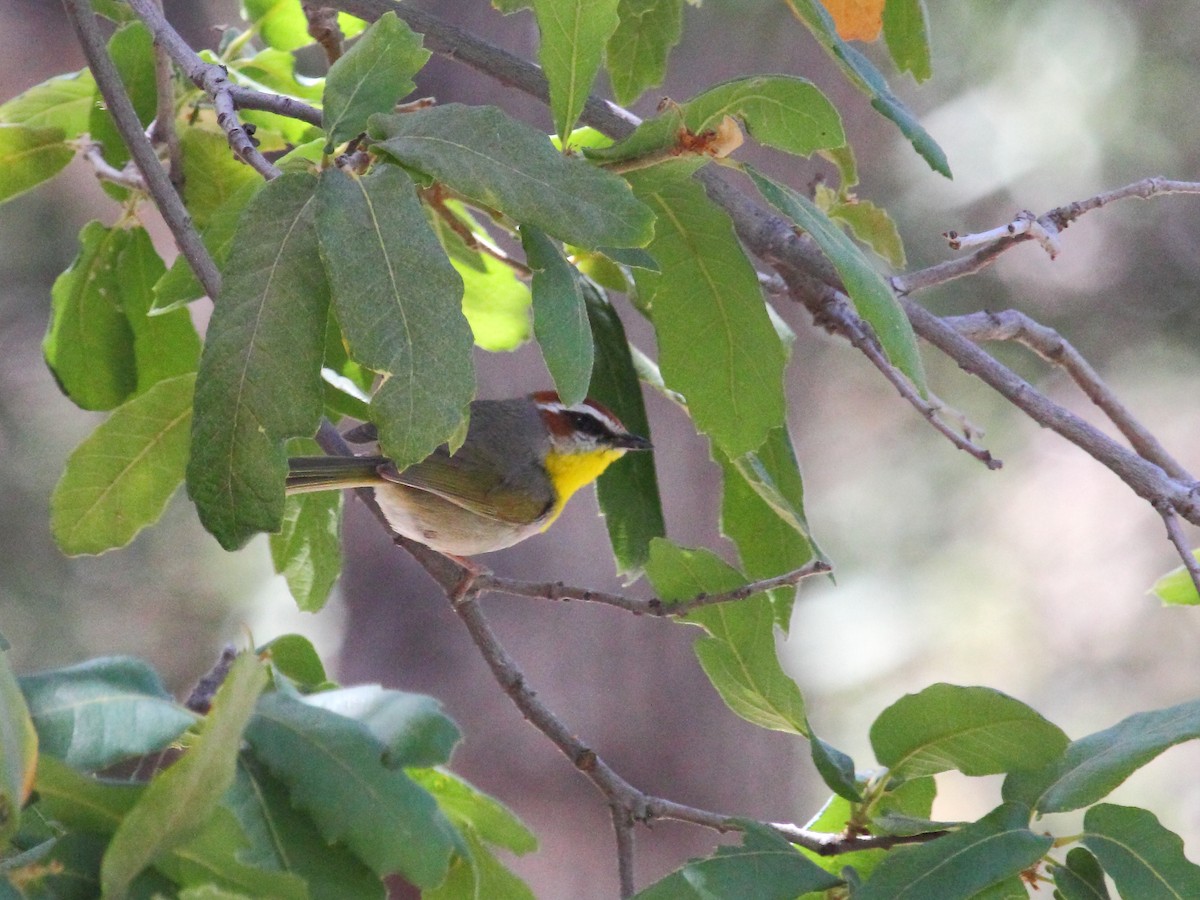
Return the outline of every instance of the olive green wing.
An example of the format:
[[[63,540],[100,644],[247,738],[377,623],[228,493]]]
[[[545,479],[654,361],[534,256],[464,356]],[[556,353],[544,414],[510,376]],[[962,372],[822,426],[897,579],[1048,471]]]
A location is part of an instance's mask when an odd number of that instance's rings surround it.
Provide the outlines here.
[[[543,468],[530,461],[513,461],[501,462],[479,453],[466,445],[452,456],[443,445],[426,459],[400,472],[393,467],[384,467],[378,472],[384,479],[429,492],[472,512],[495,520],[525,525],[537,521],[553,507],[554,493],[549,478]]]

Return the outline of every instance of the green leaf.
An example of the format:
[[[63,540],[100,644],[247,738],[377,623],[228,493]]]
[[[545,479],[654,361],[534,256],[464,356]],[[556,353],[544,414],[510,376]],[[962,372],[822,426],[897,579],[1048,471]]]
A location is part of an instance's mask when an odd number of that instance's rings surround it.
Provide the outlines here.
[[[28,798],[33,787],[38,761],[39,736],[24,697],[10,667],[7,652],[0,652],[0,840],[5,846],[19,828],[22,808]]]
[[[1085,814],[1082,842],[1096,857],[1106,873],[1111,877],[1122,897],[1144,900],[1181,900],[1200,896],[1200,867],[1185,857],[1182,839],[1173,832],[1164,827],[1152,813],[1143,809],[1099,803]]]
[[[464,898],[476,898],[490,900],[534,900],[534,895],[525,883],[501,864],[475,832],[468,828],[462,834],[466,854],[457,856],[452,862],[446,880],[438,887],[422,893],[422,900],[460,900]]]
[[[242,212],[264,183],[256,177],[253,181],[244,184],[213,212],[206,228],[202,229],[201,238],[217,266],[223,266],[231,249]],[[180,253],[167,271],[154,285],[153,315],[159,315],[171,311],[205,295],[205,291],[199,283],[185,257]]]
[[[180,760],[154,778],[113,834],[100,871],[105,896],[120,897],[137,874],[152,863],[161,853],[176,847],[199,833],[225,791],[232,785],[242,732],[267,681],[266,671],[253,654],[242,654],[233,664],[214,701],[212,710],[200,726],[195,740]]]
[[[459,829],[477,834],[482,840],[521,856],[534,851],[539,847],[536,837],[515,814],[498,801],[448,771],[441,769],[412,769],[408,773],[413,780],[432,794],[446,817]]]
[[[567,260],[560,245],[535,227],[526,225],[521,228],[521,237],[528,264],[533,271],[531,285],[535,333],[546,364],[562,402],[568,406],[577,404],[586,397],[593,370],[594,350],[589,319],[577,273]]]
[[[199,834],[160,856],[153,864],[178,882],[202,882],[245,891],[248,896],[300,900],[306,896],[303,884],[287,873],[263,871],[241,863],[240,856],[247,852],[246,839],[233,816],[219,806],[198,823]],[[37,787],[41,809],[53,820],[71,829],[102,835],[112,834],[120,827],[123,819],[146,794],[148,786],[127,782],[103,781],[81,774],[54,757],[46,756],[39,761]],[[131,897],[156,897],[154,890],[140,890],[141,885],[162,881],[144,872],[134,883]],[[96,891],[86,896],[100,896],[97,882]]]
[[[533,8],[540,34],[539,61],[549,83],[550,106],[556,131],[564,143],[578,120],[600,67],[605,45],[618,26],[617,0],[533,0]]]
[[[50,322],[43,344],[45,359],[64,393],[83,409],[106,410],[117,406],[133,393],[137,385],[133,332],[129,320],[120,306],[120,257],[129,240],[129,232],[120,228],[108,228],[97,221],[91,221],[80,231],[80,251],[69,268],[56,278],[52,291],[52,306]]]
[[[267,47],[250,57],[231,61],[230,66],[237,74],[239,83],[258,88],[269,93],[277,93],[319,104],[324,92],[326,79],[301,76],[296,75],[296,54],[271,47]]]
[[[841,200],[832,198],[828,205],[820,204],[830,218],[846,226],[857,240],[865,245],[894,268],[901,269],[907,264],[902,241],[895,223],[885,210],[868,201],[855,198]],[[834,194],[830,189],[818,185],[818,192],[823,190],[829,194]]]
[[[43,755],[38,762],[35,786],[39,799],[39,808],[52,820],[70,829],[109,836],[118,828],[123,818],[148,788],[143,784],[126,781],[119,782],[91,777],[72,768],[65,762],[52,755]]]
[[[177,884],[210,885],[225,892],[232,892],[238,897],[286,900],[308,900],[310,894],[304,881],[292,872],[258,868],[242,862],[250,849],[248,840],[233,814],[220,805],[208,815],[193,838],[158,859],[154,866]]]
[[[388,376],[371,400],[372,420],[378,425],[381,449],[402,469],[425,458],[459,428],[474,391],[471,332],[461,311],[462,283],[428,226],[410,177],[396,166],[382,166],[364,178],[351,178],[335,168],[322,173],[317,196],[321,254],[329,274],[334,307],[354,360]]]
[[[1058,759],[1039,771],[1014,773],[1005,780],[1003,798],[1027,804],[1041,814],[1067,811],[1091,805],[1111,792],[1134,772],[1174,745],[1200,737],[1200,699],[1168,708],[1134,714],[1109,728],[1072,742]]]
[[[243,15],[251,24],[255,25],[264,42],[277,50],[290,51],[311,44],[313,40],[308,33],[307,21],[300,5],[292,0],[243,0],[242,5]]]
[[[648,88],[661,84],[665,75],[668,57],[672,48],[679,42],[682,30],[683,0],[620,0],[617,8],[619,23],[609,40],[606,49],[607,65],[615,99],[624,107],[632,103]]]
[[[867,95],[876,111],[896,124],[934,171],[951,178],[951,174],[944,152],[919,123],[911,111],[892,93],[883,76],[869,59],[838,36],[833,22],[828,13],[818,0],[788,0],[789,6],[836,62],[850,81]],[[902,0],[888,0],[891,5]]]
[[[457,726],[445,713],[439,701],[429,696],[382,688],[378,685],[357,685],[352,687],[310,694],[303,699],[307,703],[362,723],[376,740],[386,748],[381,761],[389,768],[434,766],[448,762],[452,751],[463,736]]]
[[[127,657],[98,658],[71,667],[23,676],[19,681],[36,725],[42,752],[58,757],[77,769],[101,770],[123,759],[159,751],[198,721],[196,715],[173,701],[156,674],[145,662]]]
[[[710,88],[687,103],[683,111],[684,122],[695,134],[716,126],[728,115],[739,119],[753,138],[761,144],[805,157],[818,150],[838,147],[846,143],[839,113],[821,91],[805,79],[780,75],[761,75],[732,81]]]
[[[743,568],[751,578],[766,578],[800,567],[812,560],[817,551],[810,539],[803,509],[803,484],[791,440],[785,425],[771,430],[761,449],[732,460],[718,453],[717,461],[722,467],[724,489],[721,512],[721,532],[737,545]],[[787,633],[797,588],[779,588],[769,593],[778,626]]]
[[[906,695],[882,712],[871,726],[870,739],[877,758],[897,778],[921,777],[952,769],[974,776],[1039,768],[1060,755],[1068,742],[1066,734],[1035,711],[1019,701],[991,688],[935,684],[917,693]]]
[[[246,735],[256,754],[289,789],[293,804],[309,813],[327,842],[340,841],[380,876],[398,872],[415,885],[428,889],[444,879],[452,847],[450,825],[439,811],[434,799],[400,770],[386,767],[381,760],[386,749],[361,723],[276,693],[264,697]]]
[[[810,737],[810,749],[814,765],[826,785],[837,794],[852,801],[859,802],[862,798],[857,782],[854,760],[849,755],[834,747],[812,733],[811,724],[805,723]]]
[[[638,197],[644,200],[658,215],[656,234],[648,249],[660,266],[661,273],[637,271],[636,278],[643,301],[649,302],[658,340],[661,370],[667,385],[685,396],[696,427],[711,437],[722,451],[734,457],[760,448],[771,429],[783,424],[785,412],[782,380],[787,354],[770,321],[753,266],[746,258],[726,214],[710,201],[701,186],[691,178],[691,166],[674,162],[631,173],[630,180]]]
[[[323,409],[321,371],[329,297],[314,227],[314,177],[287,173],[267,183],[244,210],[223,275],[223,288],[210,322],[196,388],[191,456],[187,472],[188,489],[204,524],[228,550],[240,546],[255,532],[277,530],[283,513],[286,460],[283,443],[288,437],[313,435]]]
[[[17,897],[43,897],[55,900],[87,900],[100,896],[99,868],[106,842],[98,836],[74,831],[56,839],[46,855],[36,862],[45,866],[44,875],[38,881],[43,893],[31,891]]]
[[[544,134],[522,124],[493,107],[468,107],[457,104],[446,104],[401,115],[373,116],[369,127],[376,147],[405,165],[426,173],[472,201],[497,209],[519,223],[533,225],[566,242],[589,249],[601,246],[626,247],[646,245],[652,234],[653,214],[633,197],[624,179],[556,151]]]
[[[910,72],[918,83],[926,80],[932,75],[928,28],[928,15],[924,0],[888,0],[883,10],[883,32],[889,53],[900,72]]]
[[[383,14],[329,69],[323,100],[323,124],[328,136],[325,146],[325,153],[332,153],[335,146],[362,133],[371,114],[392,111],[397,102],[416,88],[413,77],[433,55],[422,46],[422,38],[390,11]]]
[[[280,531],[269,536],[275,573],[283,575],[300,610],[313,613],[323,608],[341,571],[340,532],[342,497],[339,492],[327,492],[317,495],[287,498]]]
[[[279,533],[270,534],[271,556],[276,573],[284,576],[292,595],[300,609],[307,612],[315,612],[323,608],[341,571],[341,518],[343,499],[341,491],[322,491],[287,497]]]
[[[883,796],[878,803],[871,821],[872,831],[876,832],[875,821],[881,816],[904,815],[911,818],[926,817],[930,814],[936,791],[934,780],[930,777],[905,782]],[[840,875],[846,867],[852,867],[860,879],[867,879],[874,869],[888,854],[888,850],[878,849],[853,851],[832,856],[824,856],[799,846],[798,851],[818,866],[835,875]],[[834,835],[845,834],[848,826],[859,821],[854,804],[844,796],[834,795],[814,818],[805,825],[805,830]]]
[[[87,130],[96,90],[95,82],[88,68],[76,72],[57,76],[32,87],[0,106],[0,123],[20,124],[30,128],[61,128],[64,139],[74,139]]]
[[[137,227],[129,230],[117,259],[118,301],[133,334],[135,363],[137,371],[136,393],[141,394],[163,380],[195,373],[201,352],[201,341],[188,313],[182,309],[151,316],[155,285],[164,276],[165,268],[144,228]]]
[[[72,452],[51,499],[51,529],[61,550],[68,555],[96,554],[127,545],[143,528],[156,522],[183,479],[188,457],[194,375],[184,375],[164,380],[122,405]]]
[[[747,166],[745,170],[766,200],[808,233],[819,245],[835,266],[858,313],[874,330],[890,361],[906,375],[924,396],[928,393],[924,371],[912,327],[891,290],[854,243],[832,223],[810,200]]]
[[[309,816],[292,806],[286,787],[249,754],[244,753],[239,759],[236,782],[222,803],[233,813],[249,841],[249,846],[238,855],[243,863],[260,868],[292,873],[305,880],[311,900],[383,900],[386,892],[380,879],[343,845],[327,843]]]
[[[597,483],[597,496],[612,547],[618,575],[634,576],[641,572],[649,556],[651,540],[665,536],[665,524],[652,452],[630,453],[602,474]],[[611,410],[632,433],[651,439],[650,427],[630,349],[621,320],[605,296],[591,285],[585,284],[584,293],[595,349],[592,377],[588,395]]]
[[[1062,900],[1110,900],[1104,872],[1094,855],[1082,847],[1075,847],[1067,854],[1066,865],[1051,863],[1048,867],[1048,873],[1053,876],[1057,896],[1061,894]]]
[[[1181,565],[1160,577],[1150,589],[1150,593],[1156,595],[1165,605],[1195,605],[1200,604],[1200,598],[1190,575],[1185,567]],[[1196,560],[1200,562],[1200,550],[1195,550],[1191,553]]]
[[[148,125],[155,115],[157,95],[152,37],[147,27],[140,21],[135,20],[119,28],[108,41],[107,49],[141,124]],[[130,154],[108,111],[101,93],[97,88],[89,118],[88,130],[92,139],[102,144],[104,159],[119,170],[130,158]],[[106,184],[106,190],[121,196],[125,194],[125,190]]]
[[[817,151],[840,147],[846,143],[839,113],[817,87],[805,79],[781,75],[761,75],[728,81],[708,89],[682,105],[668,108],[665,112],[643,123],[627,138],[611,147],[590,150],[587,155],[597,159],[618,160],[644,156],[676,145],[680,126],[695,134],[717,128],[727,115],[740,120],[753,138],[761,144],[805,157]]]
[[[804,701],[798,686],[781,670],[775,649],[774,618],[769,600],[762,595],[744,600],[705,607],[688,614],[686,620],[704,627],[710,635],[697,641],[695,647],[701,666],[728,706],[740,716],[761,727],[803,735],[808,733]],[[731,590],[746,583],[745,578],[709,551],[682,549],[660,538],[652,541],[646,571],[658,595],[666,602],[688,599],[702,593],[712,594]]]
[[[737,897],[741,900],[791,900],[803,893],[829,889],[842,883],[841,879],[819,868],[795,850],[789,843],[768,827],[753,823],[746,823],[741,847],[720,847],[713,856],[689,862],[679,869],[634,896],[639,900],[706,900]]]
[[[925,844],[899,848],[891,852],[875,869],[869,880],[855,894],[857,900],[894,900],[901,897],[969,898],[991,887],[1001,884],[1037,862],[1053,842],[1051,837],[1034,834],[1027,827],[1028,809],[1017,804],[1003,804],[981,819],[955,832]]]
[[[244,191],[248,185],[261,186],[261,177],[233,154],[225,136],[196,127],[182,129],[179,136],[184,179],[183,196],[195,225],[202,230],[207,229],[221,209],[227,205],[235,195],[242,195],[241,209],[250,195]]]
[[[307,689],[317,688],[325,684],[328,679],[324,667],[317,652],[310,641],[304,636],[296,634],[285,634],[257,648],[256,654],[269,661],[274,668],[301,687]]]

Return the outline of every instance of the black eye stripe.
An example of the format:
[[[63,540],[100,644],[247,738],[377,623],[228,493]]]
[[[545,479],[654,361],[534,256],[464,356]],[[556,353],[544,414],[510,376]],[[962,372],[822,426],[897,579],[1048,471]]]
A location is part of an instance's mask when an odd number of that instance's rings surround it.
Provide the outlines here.
[[[567,416],[573,428],[585,434],[601,437],[612,435],[610,429],[602,422],[595,417],[587,413],[572,411],[568,411]]]

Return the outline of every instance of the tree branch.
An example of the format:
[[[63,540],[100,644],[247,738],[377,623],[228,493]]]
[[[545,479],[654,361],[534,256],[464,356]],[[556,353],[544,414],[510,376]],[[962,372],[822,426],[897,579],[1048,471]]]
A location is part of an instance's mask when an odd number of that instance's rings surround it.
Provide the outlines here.
[[[151,32],[156,44],[164,49],[192,82],[212,99],[218,124],[225,132],[230,145],[234,152],[257,172],[268,180],[278,176],[280,171],[260,153],[238,119],[236,95],[225,67],[203,61],[169,24],[153,0],[129,0],[130,6]]]
[[[620,897],[624,900],[633,896],[636,890],[634,872],[634,847],[635,837],[633,829],[634,822],[628,810],[616,803],[611,803],[610,810],[613,822],[617,852]]]
[[[1085,358],[1059,333],[1015,309],[996,313],[987,311],[961,316],[946,317],[942,320],[962,335],[977,343],[985,341],[1017,341],[1050,363],[1064,369],[1086,395],[1113,423],[1129,441],[1138,454],[1159,466],[1174,479],[1190,480],[1190,474],[1133,415],[1120,401]]]
[[[472,589],[480,593],[491,591],[522,597],[558,601],[578,601],[605,604],[640,615],[660,617],[678,617],[702,607],[737,601],[777,588],[794,586],[807,577],[832,571],[830,565],[822,560],[813,560],[804,566],[780,575],[743,585],[733,590],[716,594],[702,594],[683,601],[666,601],[659,598],[641,599],[565,585],[561,582],[535,583],[500,577],[487,573],[477,576]]]
[[[147,138],[114,64],[109,56],[88,0],[64,0],[64,5],[109,111],[122,138],[125,142],[159,211],[171,232],[181,253],[185,256],[195,275],[210,297],[216,297],[220,290],[220,274],[203,244],[179,195],[170,181]],[[144,4],[149,0],[134,0]]]
[[[908,298],[900,298],[905,310],[917,333],[958,363],[965,371],[978,377],[1040,424],[1051,429],[1082,449],[1112,471],[1136,493],[1152,504],[1165,502],[1181,516],[1194,524],[1200,524],[1200,485],[1192,478],[1173,478],[1158,465],[1121,446],[1110,437],[1038,392],[1025,381],[959,333],[950,325]]]
[[[1200,193],[1200,182],[1175,181],[1159,177],[1151,177],[1056,208],[1036,217],[1024,210],[1009,224],[978,234],[961,236],[954,232],[946,233],[952,249],[986,243],[970,255],[950,260],[910,273],[893,277],[890,282],[898,294],[911,294],[945,282],[977,272],[989,265],[1004,251],[1022,242],[1036,239],[1045,242],[1047,236],[1055,236],[1084,214],[1120,200],[1132,198],[1147,199],[1159,195],[1175,193]],[[1052,258],[1057,252],[1056,247],[1051,253]],[[1054,237],[1049,241],[1054,248]]]

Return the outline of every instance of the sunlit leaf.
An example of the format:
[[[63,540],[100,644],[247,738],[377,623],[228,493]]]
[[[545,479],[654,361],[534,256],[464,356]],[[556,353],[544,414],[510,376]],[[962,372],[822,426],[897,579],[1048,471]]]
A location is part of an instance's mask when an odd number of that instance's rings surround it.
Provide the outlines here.
[[[126,545],[142,529],[158,520],[171,496],[183,481],[189,450],[194,374],[165,379],[122,405],[72,452],[51,500],[51,527],[59,547],[68,555],[95,554]]]

